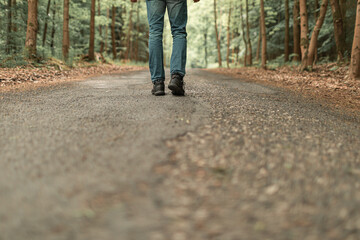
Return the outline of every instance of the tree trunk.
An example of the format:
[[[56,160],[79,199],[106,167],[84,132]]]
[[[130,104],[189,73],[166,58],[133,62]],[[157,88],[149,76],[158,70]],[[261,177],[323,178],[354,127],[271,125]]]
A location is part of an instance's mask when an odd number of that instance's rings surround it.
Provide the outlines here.
[[[260,13],[261,19],[261,26],[262,50],[262,63],[261,65],[263,69],[266,69],[267,57],[267,45],[266,32],[265,15],[264,4],[264,0],[260,0],[260,7],[261,15]]]
[[[214,16],[215,26],[215,30],[217,45],[218,55],[218,59],[219,67],[222,67],[221,50],[221,47],[219,35],[218,29],[217,18],[217,8],[216,4],[217,0],[214,0]]]
[[[240,7],[240,17],[242,29],[242,36],[245,48],[244,63],[245,68],[248,64],[247,59],[248,61],[248,56],[247,58],[248,52],[248,46],[246,38],[245,27],[244,21],[243,18],[243,7],[241,2]]]
[[[319,0],[315,0],[314,6],[315,10],[314,13],[315,19],[318,19],[319,15],[319,12],[317,11],[320,7],[319,4]]]
[[[140,36],[139,38],[140,32],[140,4],[138,4],[137,7],[137,14],[136,31],[136,39],[135,54],[134,53],[135,57],[135,61],[138,62],[139,58],[139,44]]]
[[[7,34],[6,49],[6,53],[9,54],[11,53],[12,48],[13,44],[12,37],[12,25],[13,11],[12,0],[8,0],[7,9],[8,13],[7,16],[8,20],[7,25]]]
[[[360,79],[360,0],[357,0],[357,8],[356,19],[354,35],[352,50],[351,58],[350,73],[351,77],[355,79]]]
[[[207,33],[204,33],[204,56],[205,64],[205,68],[207,68],[208,64],[208,56],[207,41]]]
[[[232,2],[230,2],[230,4],[228,18],[227,35],[227,68],[230,68],[230,28],[231,20],[232,6]]]
[[[108,44],[108,24],[106,24],[105,29],[105,41],[104,48],[105,48],[104,50],[107,54]],[[107,20],[111,19],[110,18],[110,11],[108,7],[107,9]]]
[[[103,55],[104,49],[104,42],[102,30],[102,26],[103,25],[99,24],[99,28],[100,42],[100,54]],[[101,2],[102,1],[98,0],[98,16],[101,16]]]
[[[130,55],[129,55],[131,51],[131,40],[133,28],[132,18],[133,8],[133,2],[131,5],[131,9],[129,13],[129,23],[127,35],[126,40],[126,45],[125,60],[129,60],[130,59]]]
[[[28,12],[27,29],[26,33],[25,50],[25,56],[30,59],[35,58],[37,53],[37,42],[38,22],[38,18],[37,20],[38,12],[38,1],[36,0],[28,0]]]
[[[46,15],[44,26],[43,37],[42,41],[42,45],[44,48],[46,41],[47,33],[48,25],[48,21],[50,10],[51,0],[48,0]]]
[[[53,9],[52,11],[53,15],[52,22],[52,27],[51,38],[50,47],[53,55],[55,54],[54,43],[54,39],[56,30],[55,26],[56,12],[57,4],[56,0],[55,0],[53,5]]]
[[[337,52],[337,58],[338,62],[342,62],[344,57],[344,53],[346,44],[346,38],[344,25],[344,21],[341,10],[339,0],[330,0],[333,17],[334,30],[335,44],[336,42]]]
[[[91,8],[90,25],[90,34],[89,49],[88,58],[89,56],[89,61],[94,61],[95,59],[95,22],[95,16],[96,0],[91,0]]]
[[[312,68],[315,62],[315,60],[317,44],[318,37],[325,18],[328,5],[328,0],[322,0],[321,6],[320,9],[320,13],[313,30],[310,42],[308,56],[307,63],[305,67],[306,68]]]
[[[289,37],[290,39],[289,30],[289,17],[290,19],[289,12],[289,0],[285,0],[285,34],[284,51],[284,61],[287,62],[289,61]]]
[[[17,0],[12,0],[12,16],[14,21],[15,19],[15,23],[13,20],[12,25],[12,32],[17,32],[17,26],[16,22],[17,12]]]
[[[63,35],[62,48],[63,58],[66,62],[68,60],[69,54],[70,41],[69,32],[69,1],[71,0],[64,0],[64,4],[63,21]]]
[[[251,66],[252,64],[252,48],[250,36],[250,32],[249,15],[249,7],[248,0],[246,0],[246,22],[247,38],[247,50],[248,48],[247,61],[248,65]]]
[[[300,12],[301,32],[301,40],[300,44],[302,57],[302,68],[307,65],[308,51],[308,47],[309,43],[308,38],[308,23],[307,4],[307,0],[300,0]]]
[[[314,16],[315,14],[315,19],[317,20],[319,16],[319,14],[318,9],[320,8],[319,1],[320,0],[315,0],[315,11],[313,12],[315,12]],[[318,56],[318,50],[317,43],[318,43],[316,40],[315,53],[313,64],[316,64]]]
[[[115,23],[116,13],[116,9],[114,5],[112,7],[112,17],[111,30],[112,46],[113,59],[115,60],[117,58],[117,54],[115,38]]]
[[[293,43],[294,47],[293,52],[294,56],[292,60],[295,61],[300,61],[301,57],[300,40],[300,25],[299,16],[300,18],[299,11],[299,0],[294,0],[293,17]]]
[[[261,42],[261,18],[259,18],[259,33],[257,45],[256,56],[256,60],[258,63],[260,58]]]

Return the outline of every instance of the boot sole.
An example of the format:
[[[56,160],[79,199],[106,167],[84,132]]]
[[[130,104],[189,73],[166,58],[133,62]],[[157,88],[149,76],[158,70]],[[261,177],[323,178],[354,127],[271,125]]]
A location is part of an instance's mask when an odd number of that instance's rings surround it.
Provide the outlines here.
[[[158,91],[152,94],[156,96],[161,96],[165,95],[165,92],[163,91]]]
[[[184,90],[176,85],[169,85],[168,87],[172,92],[173,95],[180,96],[184,96],[185,92]]]

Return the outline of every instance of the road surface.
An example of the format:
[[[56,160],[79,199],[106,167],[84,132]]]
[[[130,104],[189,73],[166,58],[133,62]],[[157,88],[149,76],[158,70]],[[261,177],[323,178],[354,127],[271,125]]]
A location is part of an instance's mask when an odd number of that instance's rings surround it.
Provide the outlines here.
[[[148,72],[136,72],[95,77],[87,80],[15,93],[0,93],[0,240],[205,240],[298,239],[304,240],[321,239],[360,239],[360,118],[330,109],[320,102],[310,101],[283,90],[259,85],[200,70],[192,70],[187,74],[186,97],[175,97],[168,93],[163,98],[150,95],[151,86]]]

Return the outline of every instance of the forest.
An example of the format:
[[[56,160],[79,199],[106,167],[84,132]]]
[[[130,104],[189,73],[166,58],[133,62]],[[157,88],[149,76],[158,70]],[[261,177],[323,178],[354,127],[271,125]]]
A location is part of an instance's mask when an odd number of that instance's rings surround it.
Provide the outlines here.
[[[350,65],[350,74],[355,78],[360,77],[360,16],[359,1],[343,0],[240,0],[204,0],[197,4],[189,1],[188,48],[188,67],[205,68],[217,67],[259,66],[263,68],[288,64],[298,65],[301,70],[311,70],[318,64],[329,62]],[[0,15],[1,26],[0,43],[0,67],[12,67],[53,58],[63,60],[69,65],[81,59],[93,60],[146,63],[148,59],[148,26],[146,18],[146,6],[144,0],[135,3],[123,0],[30,0],[26,1],[12,0],[5,0],[0,3],[1,10]],[[170,58],[172,40],[167,19],[164,38],[165,66]]]

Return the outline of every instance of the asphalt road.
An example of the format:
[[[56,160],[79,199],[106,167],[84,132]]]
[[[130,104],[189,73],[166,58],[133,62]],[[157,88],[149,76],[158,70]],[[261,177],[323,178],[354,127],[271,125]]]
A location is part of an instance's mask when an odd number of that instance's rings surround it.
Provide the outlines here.
[[[175,97],[168,93],[165,97],[155,97],[150,94],[151,85],[147,71],[97,77],[80,82],[69,83],[17,93],[0,93],[0,240],[182,240],[213,239],[219,240],[284,239],[360,239],[360,118],[327,107],[321,102],[311,101],[283,90],[259,85],[199,70],[191,70],[187,76],[186,97]]]

